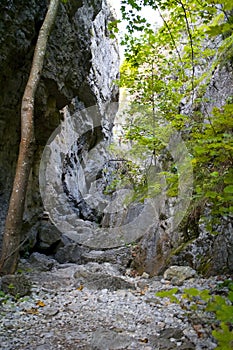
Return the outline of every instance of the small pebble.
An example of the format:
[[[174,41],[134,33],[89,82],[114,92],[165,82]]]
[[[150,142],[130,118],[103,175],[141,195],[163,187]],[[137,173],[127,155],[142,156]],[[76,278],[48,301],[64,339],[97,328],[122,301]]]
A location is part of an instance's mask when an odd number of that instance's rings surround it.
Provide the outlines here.
[[[203,311],[198,314],[202,319],[203,330],[201,338],[193,327],[192,322],[187,313],[179,304],[170,302],[168,298],[157,298],[156,292],[173,288],[168,281],[158,279],[150,279],[145,273],[141,278],[146,280],[147,288],[140,293],[136,290],[89,289],[85,285],[85,278],[82,292],[75,287],[75,280],[72,276],[71,269],[75,270],[76,266],[71,264],[67,269],[67,279],[62,279],[65,269],[58,268],[51,277],[51,272],[45,273],[40,277],[34,272],[30,275],[33,285],[32,294],[24,301],[15,301],[10,299],[0,305],[0,342],[2,350],[27,350],[82,349],[89,348],[93,342],[93,334],[101,334],[103,345],[109,341],[108,331],[114,335],[111,342],[111,348],[117,350],[127,340],[127,350],[150,350],[160,347],[155,344],[164,344],[163,350],[169,349],[172,343],[176,349],[183,348],[184,344],[191,344],[188,349],[215,349],[216,343],[212,337],[209,320],[205,320],[206,315]],[[194,288],[205,289],[214,288],[217,283],[217,278],[213,277],[208,279],[196,278],[184,282],[177,294],[179,299],[184,288]],[[48,279],[53,281],[55,289],[45,288]],[[136,278],[129,276],[124,277],[134,283]],[[163,342],[160,337],[166,337]],[[137,276],[137,283],[141,282]]]

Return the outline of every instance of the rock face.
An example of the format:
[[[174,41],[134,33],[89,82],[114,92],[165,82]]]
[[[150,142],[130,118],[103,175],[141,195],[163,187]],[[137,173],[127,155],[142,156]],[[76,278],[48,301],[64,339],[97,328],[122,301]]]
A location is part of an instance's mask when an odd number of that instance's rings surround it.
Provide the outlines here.
[[[223,219],[218,228],[219,234],[217,235],[210,234],[206,228],[200,225],[200,233],[198,237],[188,242],[173,250],[173,254],[171,254],[170,259],[170,264],[176,264],[181,265],[185,261],[190,266],[197,270],[200,273],[206,275],[215,275],[219,274],[232,273],[233,265],[233,230],[231,222],[226,222],[225,223]]]
[[[118,76],[119,56],[116,40],[111,39],[108,29],[108,22],[114,18],[106,0],[98,0],[94,2],[90,0],[70,0],[65,4],[61,3],[55,25],[50,37],[41,79],[36,97],[35,114],[35,128],[37,149],[29,184],[25,214],[24,234],[31,232],[30,240],[34,246],[38,233],[39,237],[39,245],[41,250],[49,249],[49,245],[57,243],[59,239],[55,231],[49,236],[44,219],[38,224],[38,216],[43,212],[39,192],[38,175],[41,156],[44,147],[51,134],[58,125],[63,116],[59,111],[64,107],[73,109],[97,105],[100,111],[100,119],[104,119],[104,103],[118,101],[118,90],[113,82]],[[34,49],[39,30],[45,14],[48,2],[47,0],[17,1],[3,0],[0,5],[0,19],[1,23],[0,32],[0,62],[1,66],[0,81],[0,165],[0,232],[2,231],[14,175],[20,137],[20,108],[22,96],[29,72]],[[96,143],[105,137],[109,136],[111,130],[105,131],[100,124],[99,130],[94,131],[91,142]],[[47,239],[43,234],[43,230],[47,232]],[[34,224],[38,226],[33,231],[32,227]]]
[[[134,203],[126,208],[124,200],[127,196],[127,189],[117,191],[111,195],[105,193],[108,186],[114,178],[114,171],[120,166],[111,160],[106,148],[110,139],[115,116],[118,106],[118,89],[113,81],[118,77],[119,59],[117,44],[110,36],[108,24],[114,17],[106,0],[70,0],[65,4],[61,2],[55,25],[50,37],[41,79],[36,97],[35,114],[36,152],[29,183],[25,212],[23,231],[23,238],[29,237],[22,251],[37,252],[30,255],[38,269],[50,270],[56,262],[43,257],[41,253],[54,256],[60,264],[70,262],[81,264],[109,262],[134,269],[140,274],[145,272],[152,276],[163,273],[169,265],[187,265],[202,273],[209,274],[232,272],[233,260],[232,225],[228,222],[221,225],[217,230],[222,234],[218,236],[209,235],[205,228],[199,227],[200,236],[188,242],[183,242],[182,233],[178,231],[174,232],[170,218],[174,205],[158,198],[158,203],[150,204]],[[14,175],[20,137],[20,105],[30,68],[37,36],[45,14],[48,0],[34,0],[30,1],[2,0],[0,4],[0,61],[1,67],[0,82],[0,238],[2,231]],[[233,93],[232,78],[232,67],[228,65],[214,71],[205,97],[209,102],[204,106],[198,106],[203,113],[210,112],[213,107],[212,102],[220,108]],[[113,289],[129,287],[117,279],[105,275],[101,272]],[[90,282],[98,289],[98,282],[94,279],[98,271],[94,271],[90,276]],[[45,208],[49,213],[44,213],[39,187],[42,194]],[[187,102],[182,112],[187,114],[190,107]],[[39,186],[39,173],[41,182]]]
[[[221,217],[219,223],[214,225],[212,229],[219,234],[211,234],[205,224],[201,223],[197,223],[197,227],[195,229],[199,232],[195,237],[190,237],[190,239],[185,242],[180,239],[177,240],[178,244],[175,244],[168,259],[170,264],[174,265],[177,264],[182,265],[184,261],[200,273],[206,275],[211,275],[228,273],[232,274],[233,270],[233,228],[232,217]],[[232,60],[222,65],[217,66],[212,73],[212,77],[208,85],[205,93],[203,97],[203,102],[200,102],[198,109],[206,119],[211,113],[214,107],[220,108],[226,103],[232,101],[233,89],[233,71]],[[189,103],[181,109],[184,114],[188,114],[192,113],[192,107]],[[208,209],[204,215],[211,218]],[[189,234],[192,236],[192,228],[189,224]]]
[[[174,232],[169,225],[169,218],[171,217],[168,205],[163,208],[164,213],[155,225],[138,243],[134,252],[134,256],[132,265],[140,274],[144,271],[148,272],[151,276],[163,273],[166,267],[173,265],[186,265],[197,270],[199,274],[210,275],[229,273],[232,274],[233,270],[233,238],[232,217],[222,217],[219,223],[214,229],[219,235],[211,234],[206,226],[198,222],[189,222],[189,238],[185,238],[182,232],[177,229]],[[208,116],[214,107],[220,108],[228,101],[232,101],[233,89],[233,67],[231,61],[222,66],[218,66],[212,73],[212,77],[203,98],[198,107],[204,118]],[[191,102],[186,101],[181,109],[181,113],[189,115],[193,113]],[[210,215],[207,209],[205,216]],[[195,235],[192,234],[196,231]]]

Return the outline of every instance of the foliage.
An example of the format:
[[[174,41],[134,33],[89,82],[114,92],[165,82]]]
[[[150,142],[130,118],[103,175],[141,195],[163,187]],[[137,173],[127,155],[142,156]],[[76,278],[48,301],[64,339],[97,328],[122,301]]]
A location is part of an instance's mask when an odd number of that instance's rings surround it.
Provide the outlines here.
[[[204,308],[204,311],[209,313],[210,312],[214,314],[215,318],[214,330],[212,332],[213,337],[215,338],[218,344],[217,350],[227,350],[232,348],[233,342],[233,284],[232,280],[225,280],[223,283],[219,284],[219,291],[215,289],[214,293],[218,293],[220,291],[224,291],[226,294],[226,296],[211,293],[209,290],[199,290],[195,288],[186,288],[180,298],[176,295],[174,295],[178,293],[178,288],[173,288],[169,290],[157,292],[156,295],[158,297],[165,297],[170,299],[170,301],[179,304],[184,308],[191,314],[195,313],[197,311],[201,308]],[[184,305],[182,304],[184,300],[188,301]]]
[[[173,289],[157,292],[156,295],[158,297],[164,297],[169,298],[170,301],[173,302],[179,303],[179,300],[174,294],[178,292],[178,288],[171,288]]]
[[[196,171],[196,178],[195,199],[205,197],[211,205],[213,214],[227,215],[233,212],[233,172],[232,168],[233,164],[233,137],[232,139],[233,121],[232,117],[233,109],[233,104],[225,104],[222,109],[216,108],[213,109],[210,123],[205,124],[202,128],[202,130],[193,128],[191,133],[193,146],[193,164]],[[204,177],[205,181],[201,181]]]
[[[167,185],[167,195],[171,197],[177,197],[179,174],[173,173],[176,166],[167,151],[166,142],[161,141],[161,133],[168,135],[166,122],[170,123],[175,129],[179,131],[186,143],[193,158],[194,175],[193,208],[204,208],[203,203],[207,204],[215,218],[222,216],[231,216],[233,207],[233,143],[232,139],[233,129],[233,104],[230,98],[220,107],[215,107],[215,102],[206,97],[206,91],[217,68],[233,60],[233,17],[232,13],[233,5],[231,0],[207,0],[203,1],[179,0],[170,1],[166,0],[122,0],[122,18],[127,21],[128,34],[123,38],[122,42],[126,47],[125,60],[121,68],[120,86],[127,88],[133,100],[125,117],[127,124],[125,128],[125,139],[131,141],[133,154],[145,154],[148,158],[160,161],[165,171],[160,173],[165,177]],[[149,6],[158,12],[163,19],[164,25],[158,29],[153,27],[139,14],[143,6]],[[141,106],[145,109],[139,115],[135,113]],[[145,173],[150,162],[145,163]],[[208,104],[212,105],[213,109],[208,109]],[[198,220],[202,217],[199,212]],[[144,191],[143,185],[140,191]]]
[[[117,24],[118,25],[119,22],[120,24],[120,20],[115,20],[108,23],[108,29],[110,32],[110,38],[114,39],[116,34],[120,32],[119,31]]]
[[[0,305],[3,304],[7,303],[7,302],[10,298],[10,296],[1,290],[0,291]]]
[[[9,301],[23,301],[23,299],[17,294],[13,296],[10,294],[3,292],[5,291],[0,290],[0,306],[1,304],[5,304]],[[14,289],[14,287],[12,284],[7,287],[10,289]]]

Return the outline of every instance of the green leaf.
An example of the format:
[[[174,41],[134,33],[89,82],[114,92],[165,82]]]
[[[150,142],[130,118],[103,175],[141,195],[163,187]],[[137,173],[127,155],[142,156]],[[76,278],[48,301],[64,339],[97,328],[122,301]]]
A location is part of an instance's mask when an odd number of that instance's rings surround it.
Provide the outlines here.
[[[230,186],[226,186],[224,189],[224,193],[231,194],[233,194],[233,185],[228,185]]]
[[[189,297],[195,297],[199,295],[200,293],[200,291],[198,289],[194,288],[185,288],[184,291]]]
[[[6,296],[4,292],[1,290],[0,291],[0,298],[4,298]]]
[[[233,306],[231,305],[222,305],[221,309],[216,311],[216,315],[218,320],[225,322],[229,322],[233,323]]]
[[[207,194],[205,194],[207,198],[212,198],[213,199],[217,198],[219,194],[217,192],[209,191],[207,192],[205,193]]]
[[[233,184],[233,172],[230,168],[230,170],[224,177],[224,183],[227,184]]]
[[[212,298],[210,294],[208,293],[211,293],[207,290],[202,290],[200,293],[200,297],[203,301],[207,302]]]
[[[219,176],[219,172],[217,171],[215,171],[211,173],[211,176],[214,177],[218,177]]]
[[[216,350],[228,350],[232,349],[233,341],[233,331],[229,329],[228,325],[224,324],[226,323],[221,323],[220,327],[222,328],[219,330],[214,330],[212,333],[212,334],[218,342],[218,346],[217,346]]]
[[[228,298],[233,304],[233,291],[230,291],[228,294]]]
[[[169,290],[157,292],[155,295],[158,297],[164,298],[165,297],[169,298],[171,302],[179,303],[179,300],[174,294],[178,292],[178,288],[174,287],[176,288],[173,288]]]
[[[233,59],[233,50],[232,17],[223,13],[233,6],[232,0],[216,0],[194,1],[188,0],[183,3],[184,10],[177,1],[170,1],[160,0],[155,4],[153,0],[135,1],[123,0],[124,11],[127,17],[131,34],[127,34],[124,40],[126,47],[126,60],[122,66],[120,84],[128,89],[133,101],[130,105],[126,128],[127,139],[134,143],[134,154],[153,154],[159,158],[167,158],[161,162],[165,170],[171,169],[172,163],[164,154],[169,142],[169,135],[166,130],[166,123],[170,123],[173,127],[179,131],[193,157],[192,164],[194,168],[194,189],[190,203],[199,203],[201,213],[198,214],[199,210],[194,215],[196,221],[206,206],[211,209],[211,220],[225,216],[229,216],[232,211],[233,191],[232,155],[233,149],[233,105],[232,97],[227,98],[225,104],[218,108],[214,97],[207,97],[206,91],[213,81],[213,74],[218,67],[224,66]],[[146,4],[153,9],[158,5],[167,21],[157,31],[147,30],[147,24],[137,11],[137,6],[141,7]],[[166,195],[175,197],[179,194],[178,187],[179,179],[173,179],[166,176]],[[145,111],[139,118],[135,116],[135,105],[141,105],[146,106]],[[183,113],[180,107],[184,104],[189,105],[192,100],[192,106],[189,114]],[[134,26],[142,29],[141,24],[144,27],[140,36],[134,36]],[[156,192],[156,186],[148,193],[143,192],[142,198],[147,198]],[[187,13],[191,31],[187,26],[185,19],[185,9]],[[205,111],[208,104],[213,106],[212,110]],[[218,50],[214,49],[218,35]],[[189,208],[187,218],[193,215]],[[191,220],[185,224],[190,228]],[[206,41],[206,33],[211,34]],[[201,67],[202,73],[195,67]],[[145,174],[148,169],[148,164],[145,168]],[[159,142],[155,139],[159,135]],[[213,231],[211,222],[210,230]],[[207,294],[204,298],[209,299]]]

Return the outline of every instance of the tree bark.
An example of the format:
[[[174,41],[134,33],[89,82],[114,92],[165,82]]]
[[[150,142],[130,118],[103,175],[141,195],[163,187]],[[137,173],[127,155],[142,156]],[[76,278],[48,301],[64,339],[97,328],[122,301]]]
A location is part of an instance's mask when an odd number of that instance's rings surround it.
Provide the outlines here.
[[[18,263],[21,233],[27,186],[33,160],[34,150],[34,107],[35,95],[42,71],[46,48],[50,32],[55,21],[59,3],[59,0],[51,0],[48,9],[47,13],[39,33],[34,53],[30,74],[24,93],[21,106],[21,138],[14,182],[7,215],[3,237],[2,251],[0,263],[0,275],[11,274],[15,272]]]

